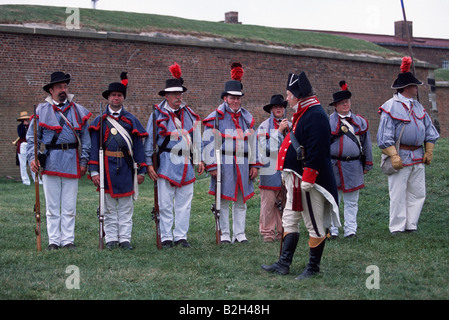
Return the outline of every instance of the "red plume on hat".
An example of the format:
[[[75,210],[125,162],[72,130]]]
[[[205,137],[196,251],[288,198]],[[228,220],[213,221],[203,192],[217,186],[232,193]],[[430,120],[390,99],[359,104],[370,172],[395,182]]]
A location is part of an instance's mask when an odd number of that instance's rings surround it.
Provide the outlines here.
[[[231,64],[231,76],[232,80],[242,81],[241,80],[244,74],[244,72],[241,64],[237,62]]]
[[[121,72],[120,76],[121,82],[126,88],[128,84],[128,81],[127,72]]]
[[[342,79],[339,83],[340,88],[341,86],[342,91],[346,91],[348,90],[348,86],[346,82],[343,80]]]
[[[182,72],[180,66],[175,62],[174,64],[169,67],[169,69],[174,78],[178,79],[181,78]]]
[[[404,57],[403,57],[402,61],[401,66],[400,68],[402,73],[405,73],[410,71],[410,69],[412,61],[411,57],[406,57],[408,56]]]

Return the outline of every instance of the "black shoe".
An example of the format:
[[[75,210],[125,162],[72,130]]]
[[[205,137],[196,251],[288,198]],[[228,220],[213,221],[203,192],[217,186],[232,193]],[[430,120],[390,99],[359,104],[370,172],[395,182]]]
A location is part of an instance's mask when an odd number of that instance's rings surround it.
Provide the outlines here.
[[[77,248],[73,243],[69,243],[67,244],[62,247],[63,249],[76,250]]]
[[[173,243],[177,246],[178,245],[180,245],[185,248],[190,248],[191,246],[187,241],[186,239],[181,239],[176,241]]]
[[[173,246],[173,241],[169,240],[165,240],[167,241],[163,241],[161,244],[163,249],[164,248],[172,248]]]
[[[306,269],[298,276],[294,279],[297,280],[301,280],[310,278],[316,274],[317,273],[319,273],[319,269],[314,269],[308,265],[307,265]]]
[[[130,242],[126,241],[121,243],[120,242],[119,247],[122,247],[120,248],[128,250],[132,250],[134,249],[130,244]]]
[[[305,279],[310,278],[316,274],[319,273],[320,269],[321,268],[319,268],[323,251],[324,250],[325,240],[323,240],[317,247],[311,248],[310,247],[309,254],[309,262],[306,267],[304,271],[297,277],[294,279],[298,280],[302,280]]]
[[[284,275],[289,274],[289,266],[284,266],[276,262],[275,264],[269,265],[262,264],[261,267],[264,270],[268,272],[277,274]]]
[[[110,250],[117,248],[119,245],[118,241],[111,241],[106,243],[106,248]]]
[[[299,238],[299,233],[289,233],[284,237],[282,247],[282,251],[279,258],[279,261],[271,265],[261,265],[262,269],[268,272],[284,275],[288,274],[293,257]]]
[[[48,251],[57,250],[61,248],[57,245],[55,244],[50,244],[47,248]]]

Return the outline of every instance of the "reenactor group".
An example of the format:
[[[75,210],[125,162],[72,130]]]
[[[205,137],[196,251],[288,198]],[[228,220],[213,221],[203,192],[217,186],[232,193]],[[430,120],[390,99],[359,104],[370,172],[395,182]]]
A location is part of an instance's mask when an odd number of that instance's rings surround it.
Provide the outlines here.
[[[26,156],[34,173],[41,171],[46,207],[48,250],[63,248],[75,249],[74,236],[78,181],[86,172],[98,191],[104,189],[104,241],[107,249],[120,248],[131,250],[133,204],[146,174],[157,186],[159,238],[162,249],[174,246],[190,247],[187,237],[196,176],[207,172],[210,176],[209,193],[219,199],[221,204],[217,225],[219,243],[248,243],[245,231],[247,201],[254,196],[254,180],[259,175],[260,205],[259,232],[266,242],[281,241],[280,260],[270,265],[261,265],[269,273],[288,274],[299,238],[299,224],[302,219],[309,235],[309,263],[297,279],[309,278],[318,272],[326,240],[337,238],[340,226],[339,203],[344,202],[344,238],[356,237],[359,192],[364,186],[364,175],[374,167],[368,121],[351,110],[351,94],[345,81],[340,81],[340,89],[332,95],[335,112],[326,114],[305,72],[288,74],[285,101],[282,94],[274,94],[263,110],[270,116],[256,128],[254,116],[241,104],[244,96],[242,81],[243,67],[239,62],[231,65],[231,80],[227,81],[221,94],[222,103],[203,119],[183,101],[182,96],[186,90],[180,66],[175,63],[168,68],[172,77],[166,80],[164,89],[158,92],[163,101],[155,105],[145,128],[124,106],[128,80],[125,71],[120,75],[121,81],[111,83],[101,96],[107,101],[104,111],[89,124],[92,113],[74,101],[68,90],[72,75],[57,71],[51,74],[50,82],[43,87],[48,96],[35,110],[26,135]],[[390,233],[415,232],[425,196],[424,164],[431,164],[434,145],[439,136],[423,106],[416,100],[417,86],[423,84],[408,70],[409,58],[405,57],[399,74],[391,88],[396,90],[392,98],[379,108],[380,120],[377,143],[394,172],[388,175],[390,202]],[[285,118],[287,106],[295,112],[290,120]],[[39,150],[42,143],[45,147],[35,160],[35,145]],[[230,206],[232,213],[232,228],[230,224]]]

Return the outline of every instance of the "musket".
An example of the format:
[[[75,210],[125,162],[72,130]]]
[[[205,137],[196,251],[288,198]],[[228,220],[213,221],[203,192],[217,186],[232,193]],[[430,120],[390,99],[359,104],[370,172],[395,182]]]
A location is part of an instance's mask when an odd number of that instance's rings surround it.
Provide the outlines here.
[[[40,217],[41,213],[40,208],[40,204],[39,181],[39,165],[38,170],[35,174],[35,204],[34,209],[36,224],[35,230],[37,245],[37,250],[38,252],[42,251],[41,240],[41,221]],[[33,127],[34,135],[34,157],[36,165],[38,164],[38,152],[37,129],[37,122],[36,105],[34,105],[34,123]]]
[[[153,189],[154,191],[154,205],[152,211],[152,218],[155,222],[156,228],[156,245],[157,249],[162,249],[161,239],[160,222],[160,218],[158,198],[158,191],[157,180],[155,180]],[[153,128],[153,153],[152,157],[153,165],[155,171],[157,174],[158,166],[158,162],[157,164],[158,157],[157,134],[156,110],[155,105],[153,106],[153,124],[152,122]]]
[[[104,208],[105,204],[104,177],[104,161],[103,138],[103,114],[102,103],[101,101],[100,106],[99,141],[99,174],[100,178],[99,195],[99,206],[97,210],[97,215],[99,222],[99,249],[102,250],[104,246]]]
[[[282,224],[282,220],[283,212],[285,207],[286,201],[287,192],[285,187],[283,183],[282,184],[280,192],[281,194],[281,199],[277,200],[276,201],[276,205],[280,213],[281,218],[281,222]],[[281,230],[282,233],[280,243],[280,251],[279,256],[281,256],[283,247],[284,237],[284,229],[283,224]],[[287,119],[287,112],[285,107],[284,109],[284,115],[283,119]],[[283,132],[284,137],[290,130],[289,126],[287,126],[286,131],[287,132]]]
[[[221,152],[221,137],[220,133],[218,129],[219,126],[218,121],[218,112],[215,119],[214,146],[214,150],[216,161],[216,165],[217,171],[215,189],[215,202],[211,206],[211,210],[214,215],[215,220],[215,224],[216,244],[221,246],[221,232],[220,223],[221,199]]]

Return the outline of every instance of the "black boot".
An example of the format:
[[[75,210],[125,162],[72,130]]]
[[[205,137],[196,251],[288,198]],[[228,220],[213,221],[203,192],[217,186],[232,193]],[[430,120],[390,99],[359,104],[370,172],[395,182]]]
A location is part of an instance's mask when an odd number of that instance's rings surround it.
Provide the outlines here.
[[[324,248],[325,242],[325,238],[317,247],[311,248],[310,247],[309,256],[309,262],[306,267],[304,271],[299,276],[294,279],[299,280],[300,280],[309,278],[319,272],[320,268],[319,268],[322,255]]]
[[[271,265],[263,265],[261,266],[265,271],[284,275],[289,273],[289,269],[292,262],[293,257],[299,238],[299,233],[289,233],[284,237],[283,242],[282,251],[280,255],[279,261]]]

